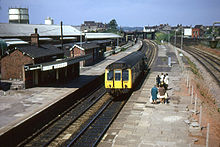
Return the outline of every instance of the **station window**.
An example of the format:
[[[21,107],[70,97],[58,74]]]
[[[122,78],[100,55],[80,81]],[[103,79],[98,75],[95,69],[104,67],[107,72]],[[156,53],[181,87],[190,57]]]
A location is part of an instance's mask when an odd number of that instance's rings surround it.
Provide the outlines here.
[[[115,81],[120,81],[121,79],[121,71],[119,70],[115,70]]]
[[[107,72],[107,80],[113,80],[113,71],[111,70]]]
[[[123,70],[122,73],[122,77],[123,81],[128,81],[129,79],[129,71],[127,70]]]

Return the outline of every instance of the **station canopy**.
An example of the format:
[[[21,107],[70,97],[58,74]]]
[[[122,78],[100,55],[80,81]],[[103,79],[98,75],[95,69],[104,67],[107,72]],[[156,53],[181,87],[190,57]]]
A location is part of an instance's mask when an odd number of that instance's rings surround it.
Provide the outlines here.
[[[112,33],[86,33],[85,36],[86,34],[85,38],[88,39],[113,39],[122,38],[122,36]]]
[[[39,24],[41,25],[35,24],[16,24],[0,23],[0,37],[18,37],[16,36],[22,37],[29,36],[34,33],[35,28],[36,28],[38,29],[38,33],[40,37],[51,36],[61,36],[61,26],[59,25],[49,25]],[[83,33],[74,27],[69,25],[63,25],[63,36],[77,36],[84,35]]]

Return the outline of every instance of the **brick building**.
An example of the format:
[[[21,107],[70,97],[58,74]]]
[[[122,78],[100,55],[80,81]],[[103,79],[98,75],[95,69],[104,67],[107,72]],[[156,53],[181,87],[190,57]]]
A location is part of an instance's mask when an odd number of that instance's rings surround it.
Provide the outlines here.
[[[84,24],[81,25],[81,29],[84,33],[85,30],[85,32],[89,32],[94,31],[94,32],[102,30],[106,30],[107,29],[107,25],[100,22],[90,21],[84,21]]]
[[[98,51],[102,51],[100,49],[100,47],[97,43],[93,42],[84,42],[81,44],[75,44],[70,50],[71,53],[70,53],[72,57],[75,57],[85,55],[90,56],[88,57],[91,57],[86,60],[82,62],[81,61],[81,66],[86,66],[91,65],[96,62],[99,58],[103,57],[103,54],[99,54],[102,53]]]
[[[200,38],[200,29],[198,28],[193,28],[192,31],[192,38]]]
[[[76,58],[64,58],[64,51],[57,48],[52,45],[39,45],[39,36],[36,29],[34,34],[31,34],[31,45],[20,46],[16,48],[10,52],[1,59],[1,63],[2,79],[7,80],[16,79],[24,82],[25,88],[29,88],[29,87],[45,85],[56,82],[61,82],[70,80],[79,77],[79,62],[88,58],[87,56],[83,56]]]

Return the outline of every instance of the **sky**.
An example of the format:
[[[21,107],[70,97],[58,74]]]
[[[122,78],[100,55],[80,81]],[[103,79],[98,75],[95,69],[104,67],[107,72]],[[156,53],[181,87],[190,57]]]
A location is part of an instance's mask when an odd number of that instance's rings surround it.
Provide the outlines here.
[[[85,21],[93,21],[106,23],[115,18],[119,26],[127,26],[140,27],[148,25],[153,26],[151,25],[167,24],[167,23],[173,26],[178,24],[189,25],[193,26],[197,24],[208,25],[212,25],[216,21],[220,21],[220,0],[0,0],[0,23],[8,23],[8,8],[13,8],[24,7],[29,9],[29,16],[31,24],[44,24],[45,18],[50,17],[54,18],[54,24],[60,24],[60,21],[63,21],[63,24],[70,25],[81,25]]]

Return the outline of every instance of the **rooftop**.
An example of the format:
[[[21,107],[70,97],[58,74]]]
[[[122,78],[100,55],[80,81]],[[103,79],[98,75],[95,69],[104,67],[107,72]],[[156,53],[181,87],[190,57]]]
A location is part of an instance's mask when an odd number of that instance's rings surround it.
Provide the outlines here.
[[[33,34],[35,28],[39,29],[38,30],[39,36],[43,37],[48,36],[61,36],[61,29],[60,25],[49,25],[39,24],[41,25],[35,24],[12,24],[0,23],[0,37],[12,37],[23,36],[21,37],[29,36],[32,34]],[[66,36],[79,36],[83,34],[79,31],[79,30],[72,26],[67,25],[63,25],[63,35]]]
[[[83,42],[82,44],[80,43],[75,44],[73,48],[70,49],[73,49],[75,47],[82,49],[80,50],[90,49],[97,48],[100,46],[95,42]]]
[[[38,47],[39,46],[30,45],[27,45],[23,46],[16,48],[22,52],[22,53],[26,54],[31,57],[33,58],[37,58],[42,57],[55,55],[59,54],[63,54],[64,52],[61,50],[52,45],[41,45]]]
[[[121,38],[122,36],[112,33],[86,33],[86,37],[85,35],[86,39],[112,39]]]

